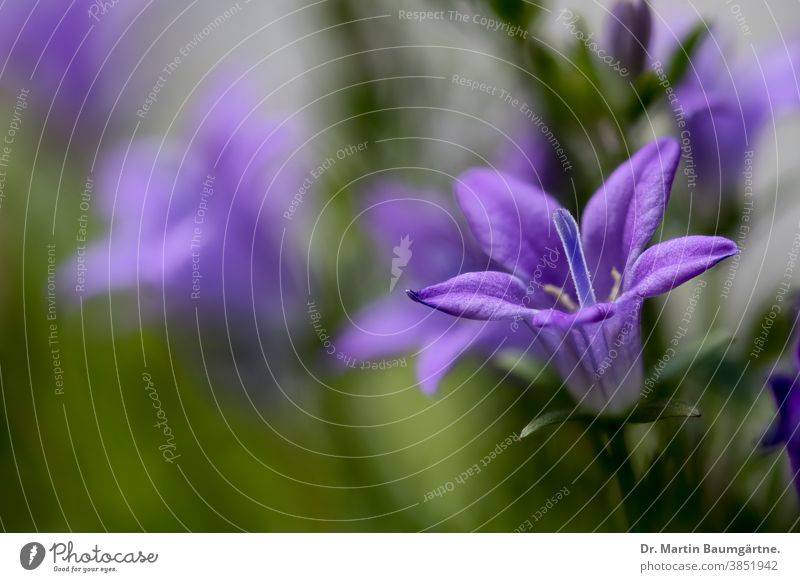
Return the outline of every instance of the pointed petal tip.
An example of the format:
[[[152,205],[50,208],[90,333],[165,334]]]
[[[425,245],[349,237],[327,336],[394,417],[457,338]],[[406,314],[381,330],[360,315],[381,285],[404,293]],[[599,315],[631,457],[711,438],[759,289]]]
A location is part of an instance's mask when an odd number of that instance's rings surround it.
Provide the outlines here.
[[[420,304],[433,309],[439,309],[434,305],[432,304],[423,297],[423,293],[426,289],[418,290],[405,289],[406,295],[413,301]]]
[[[424,290],[417,290],[405,289],[405,293],[410,299],[416,303],[430,307],[434,307],[431,305],[423,299],[422,292]]]
[[[647,249],[633,266],[629,280],[629,292],[641,298],[651,297],[664,294],[711,269],[724,260],[740,253],[738,246],[728,238],[700,235],[689,235],[659,243]]]
[[[741,250],[736,243],[726,238],[728,249],[726,257],[736,256],[741,254]]]
[[[712,261],[711,266],[713,266],[725,259],[742,254],[741,250],[735,242],[724,237],[713,237],[713,245],[714,251],[712,259],[710,252],[709,254]]]

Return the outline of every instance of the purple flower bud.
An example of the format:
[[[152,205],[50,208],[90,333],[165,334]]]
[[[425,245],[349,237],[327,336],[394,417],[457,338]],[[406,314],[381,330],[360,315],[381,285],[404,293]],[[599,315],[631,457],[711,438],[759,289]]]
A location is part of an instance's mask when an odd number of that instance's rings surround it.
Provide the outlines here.
[[[644,69],[652,30],[652,16],[648,4],[643,0],[619,0],[612,9],[607,30],[609,49],[614,57],[635,77],[641,74]]]

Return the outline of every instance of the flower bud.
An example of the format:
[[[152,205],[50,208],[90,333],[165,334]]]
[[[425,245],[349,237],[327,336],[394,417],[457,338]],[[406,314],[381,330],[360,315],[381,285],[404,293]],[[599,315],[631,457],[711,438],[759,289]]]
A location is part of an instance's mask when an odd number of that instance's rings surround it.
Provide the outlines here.
[[[652,17],[650,9],[645,0],[619,0],[612,9],[607,32],[609,49],[615,58],[635,77],[641,74],[645,66],[648,46],[650,42],[652,27]]]

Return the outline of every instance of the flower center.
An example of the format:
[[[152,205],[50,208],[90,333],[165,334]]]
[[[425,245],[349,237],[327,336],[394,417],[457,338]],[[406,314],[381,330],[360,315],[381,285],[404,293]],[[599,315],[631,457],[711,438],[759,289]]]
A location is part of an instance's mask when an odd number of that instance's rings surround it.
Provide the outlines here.
[[[569,312],[577,312],[578,306],[574,299],[563,288],[550,284],[546,284],[541,287],[545,292],[557,299],[558,303]],[[610,273],[613,280],[613,284],[608,297],[608,302],[613,303],[618,297],[621,289],[622,277],[621,273],[613,266]]]
[[[543,290],[557,299],[560,304],[570,312],[573,312],[577,310],[577,305],[567,292],[566,293],[562,288],[549,284],[543,285]]]

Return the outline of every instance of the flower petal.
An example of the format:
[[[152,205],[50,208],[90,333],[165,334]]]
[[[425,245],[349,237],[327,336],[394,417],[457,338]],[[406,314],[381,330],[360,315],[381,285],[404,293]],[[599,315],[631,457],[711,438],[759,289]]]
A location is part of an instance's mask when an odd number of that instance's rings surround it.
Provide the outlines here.
[[[725,258],[738,254],[739,251],[735,243],[725,238],[705,236],[687,236],[660,243],[646,250],[639,258],[631,270],[628,293],[644,297],[651,297],[665,293],[708,270]]]
[[[443,196],[440,192],[412,187],[392,180],[382,180],[370,185],[365,191],[365,203],[363,212],[358,217],[369,231],[379,256],[392,257],[392,267],[398,257],[396,247],[406,238],[411,241],[409,260],[398,262],[400,276],[391,275],[393,281],[403,283],[398,289],[425,284],[431,281],[443,280],[455,273],[487,269],[488,258],[484,257],[460,216],[451,198]]]
[[[771,47],[759,51],[759,57],[756,62],[749,64],[738,64],[735,70],[742,73],[735,77],[744,109],[751,107],[758,107],[765,120],[771,115],[778,115],[795,110],[800,106],[800,95],[797,79],[800,62],[800,40],[792,39],[785,43],[782,39]]]
[[[501,172],[509,174],[538,188],[545,192],[555,193],[561,191],[569,184],[568,175],[563,169],[562,162],[541,132],[531,132],[525,128],[521,128],[524,130],[512,135],[500,148],[496,164]]]
[[[785,445],[793,473],[793,481],[800,494],[800,390],[797,383],[797,377],[784,374],[775,374],[769,378],[769,382],[777,408],[776,416],[761,441],[762,447],[769,448]]]
[[[776,416],[760,443],[764,448],[770,448],[785,444],[791,441],[797,424],[800,420],[800,391],[795,390],[795,377],[785,374],[773,374],[769,379],[769,384],[777,410]],[[796,421],[793,426],[792,420]]]
[[[534,327],[557,327],[565,330],[575,326],[590,323],[596,323],[614,315],[615,311],[614,304],[608,303],[601,303],[573,312],[566,312],[556,309],[548,309],[540,310],[533,316],[532,323]]]
[[[619,413],[627,408],[637,399],[642,387],[642,372],[640,328],[641,299],[625,300],[621,299],[613,304],[598,304],[575,313],[566,313],[552,310],[538,313],[534,318],[537,336],[538,341],[543,342],[569,391],[581,407],[604,413]]]
[[[441,335],[421,350],[416,363],[417,378],[421,389],[426,394],[431,395],[436,393],[442,380],[458,361],[485,333],[485,324],[476,322],[460,321],[452,329]]]
[[[419,291],[407,291],[409,297],[418,302],[451,315],[480,320],[510,320],[520,318],[530,318],[537,312],[524,306],[526,299],[526,288],[518,278],[505,273],[489,271],[463,274],[442,283],[428,287]]]
[[[753,117],[738,106],[736,94],[718,95],[709,95],[701,90],[693,94],[687,90],[683,91],[686,116],[686,130],[690,140],[695,172],[697,176],[697,187],[703,194],[703,204],[716,210],[721,196],[734,193],[741,180],[741,168],[744,164],[745,154],[748,147],[748,128]],[[752,141],[756,136],[754,132],[749,138]]]
[[[455,187],[456,196],[474,235],[487,255],[510,272],[522,278],[533,280],[538,284],[549,283],[562,287],[569,278],[566,261],[562,259],[550,263],[546,257],[561,246],[551,219],[554,211],[561,207],[556,201],[540,190],[509,175],[485,169],[472,169],[461,175]]]
[[[537,348],[534,337],[528,328],[520,328],[515,331],[505,322],[483,322],[462,320],[457,322],[421,350],[416,361],[417,379],[423,392],[430,395],[436,393],[441,382],[447,374],[458,362],[460,358],[470,353],[478,352],[484,358],[510,351],[516,354],[541,355],[541,350]],[[448,318],[452,324],[453,320]]]
[[[607,297],[613,286],[612,268],[616,268],[623,276],[624,286],[626,271],[636,260],[657,229],[663,217],[679,160],[680,150],[677,141],[671,138],[664,138],[647,145],[616,169],[590,200],[583,214],[581,231],[590,271],[594,274],[594,287],[599,297]]]
[[[795,370],[800,370],[800,341],[796,343],[794,350],[793,359]],[[795,307],[796,311],[795,312],[796,315],[800,315],[800,310],[798,310],[798,307]]]
[[[354,315],[351,323],[336,336],[334,343],[338,352],[342,353],[347,365],[350,360],[370,361],[412,353],[422,347],[430,338],[444,333],[455,321],[443,314],[432,312],[410,302],[403,295],[395,294],[373,303]]]

